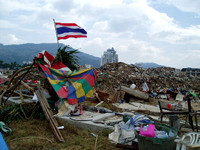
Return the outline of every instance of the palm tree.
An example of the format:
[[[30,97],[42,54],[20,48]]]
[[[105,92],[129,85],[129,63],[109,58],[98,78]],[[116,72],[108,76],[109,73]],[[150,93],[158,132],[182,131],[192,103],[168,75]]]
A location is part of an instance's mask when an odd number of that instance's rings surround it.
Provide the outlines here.
[[[80,52],[77,50],[73,50],[75,49],[68,51],[64,51],[68,48],[69,49],[73,49],[69,46],[66,46],[62,48],[60,46],[59,48],[56,55],[56,60],[59,60],[60,61],[72,70],[77,70],[79,65],[79,59],[80,59],[76,54]]]

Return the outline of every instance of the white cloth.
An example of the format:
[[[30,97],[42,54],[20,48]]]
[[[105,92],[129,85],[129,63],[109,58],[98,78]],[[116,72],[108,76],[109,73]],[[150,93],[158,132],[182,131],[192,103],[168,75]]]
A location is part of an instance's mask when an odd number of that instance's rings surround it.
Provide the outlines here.
[[[148,92],[149,90],[149,88],[146,82],[144,82],[142,86],[143,90],[144,91]]]

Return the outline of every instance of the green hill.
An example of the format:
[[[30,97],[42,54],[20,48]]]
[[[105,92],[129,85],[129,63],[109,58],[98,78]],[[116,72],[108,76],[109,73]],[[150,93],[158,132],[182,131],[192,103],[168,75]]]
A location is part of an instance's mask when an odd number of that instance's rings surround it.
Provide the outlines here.
[[[58,48],[57,43],[42,43],[38,44],[28,43],[26,44],[10,45],[6,45],[0,44],[0,61],[1,59],[4,63],[8,63],[15,62],[19,64],[23,64],[24,61],[29,62],[27,61],[32,61],[35,56],[40,52],[43,50],[45,50],[49,52],[51,54],[55,56],[57,49]],[[78,51],[81,52],[76,55],[81,59],[79,61],[81,66],[82,65],[89,64],[93,66],[91,67],[95,67],[99,68],[100,66],[100,58]],[[60,44],[61,46],[65,46],[64,44]]]

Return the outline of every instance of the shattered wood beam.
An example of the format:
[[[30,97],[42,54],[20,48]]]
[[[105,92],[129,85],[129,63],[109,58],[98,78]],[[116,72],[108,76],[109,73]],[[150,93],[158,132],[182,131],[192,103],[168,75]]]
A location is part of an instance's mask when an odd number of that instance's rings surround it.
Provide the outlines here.
[[[43,110],[47,120],[50,122],[51,128],[52,128],[54,133],[56,136],[56,137],[60,142],[64,142],[64,140],[60,132],[57,128],[57,123],[55,119],[54,119],[49,111],[49,110],[46,105],[45,103],[45,99],[44,101],[43,96],[41,96],[41,91],[36,91],[36,95],[37,95]]]
[[[10,85],[12,83],[13,84],[17,82],[25,73],[26,75],[26,72],[24,72],[19,75],[15,76],[11,82],[10,81],[8,85]]]
[[[41,98],[42,96],[43,102],[45,105],[48,111],[49,110],[51,110],[47,112],[51,115],[49,116],[53,116],[53,111],[52,113],[51,108],[44,94],[43,89],[39,86],[38,85],[38,90],[39,90],[41,94],[40,93]],[[54,119],[55,121],[56,126],[58,126],[58,124],[56,120],[57,119]]]
[[[20,98],[22,102],[23,103],[24,103],[24,99],[22,93],[22,84],[20,87]]]
[[[3,105],[4,105],[5,101],[3,98],[3,96],[7,93],[8,93],[12,90],[16,88],[16,85],[12,85],[12,86],[8,88],[7,86],[6,90],[5,88],[2,94],[0,96],[0,104]],[[15,92],[18,94],[20,93]]]
[[[122,86],[121,85],[121,90],[125,92],[134,97],[144,100],[148,101],[149,97],[148,93],[143,92],[136,89],[126,88],[128,87]]]
[[[2,106],[4,103],[4,101],[3,96],[7,93],[11,91],[11,90],[15,88],[15,85],[12,86],[8,88],[7,86],[6,90],[5,88],[2,94],[0,96],[0,100]]]
[[[14,79],[15,77],[15,79],[22,76],[24,73],[21,75],[17,76],[19,73],[28,69],[30,69],[34,66],[27,66],[27,67],[20,69],[14,73],[14,74],[11,78],[9,82],[8,87],[9,87],[11,83]]]
[[[5,104],[6,102],[13,93],[14,91],[24,78],[26,75],[34,65],[34,62],[23,75],[20,79],[21,80],[17,80],[19,81],[15,84],[13,89],[12,89],[10,94],[4,102]],[[10,81],[10,83],[11,83],[11,82]],[[2,102],[1,101],[1,103],[2,103]]]
[[[33,87],[32,89],[28,84],[24,83],[26,82],[21,81],[21,83],[22,85],[33,93],[34,93]]]
[[[33,98],[33,95],[27,95],[22,93],[22,96],[25,97],[29,98]],[[13,93],[20,95],[19,94],[19,93],[15,91]]]
[[[60,142],[64,142],[64,137],[63,139],[62,135],[57,127],[58,127],[58,124],[55,118],[53,118],[53,114],[47,101],[47,99],[46,99],[42,89],[39,87],[37,91],[35,92],[37,96],[41,106],[44,112],[46,119],[50,122],[51,128],[52,128],[54,133],[59,141]]]

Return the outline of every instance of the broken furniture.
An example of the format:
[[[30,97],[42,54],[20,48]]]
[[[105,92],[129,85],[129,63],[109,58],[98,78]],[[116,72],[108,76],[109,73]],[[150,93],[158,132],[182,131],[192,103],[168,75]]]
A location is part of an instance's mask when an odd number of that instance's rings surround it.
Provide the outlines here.
[[[176,150],[189,150],[187,149],[194,150],[192,149],[197,150],[199,150],[200,148],[200,134],[196,132],[190,132],[192,133],[187,133],[183,135],[181,139],[176,139],[175,142],[177,143],[176,146]]]
[[[159,101],[158,102],[160,110],[160,112],[161,124],[163,121],[163,116],[166,115],[173,115],[178,114],[178,115],[182,114],[187,116],[189,120],[189,124],[190,124],[193,131],[194,131],[193,118],[192,120],[193,115],[195,118],[197,133],[198,131],[198,126],[197,113],[192,110],[191,104],[191,100],[189,96],[188,97],[187,95],[186,100],[188,104],[188,111],[166,111],[168,112],[162,110],[166,109],[167,108],[163,108],[161,103],[163,102]],[[169,110],[168,108],[167,110]]]

